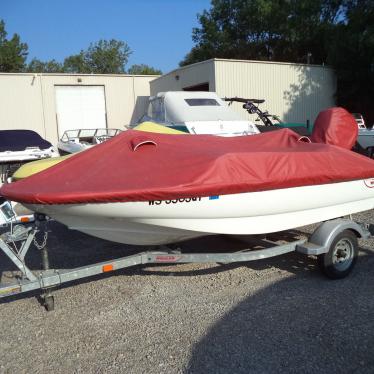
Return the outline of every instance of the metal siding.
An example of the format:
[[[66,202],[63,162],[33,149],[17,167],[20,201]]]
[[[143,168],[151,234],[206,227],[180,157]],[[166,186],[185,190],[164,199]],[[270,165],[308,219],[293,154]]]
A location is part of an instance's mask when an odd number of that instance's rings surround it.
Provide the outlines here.
[[[204,62],[195,64],[177,69],[150,82],[150,87],[151,95],[155,95],[159,92],[172,91],[181,91],[183,88],[198,85],[202,83],[209,82],[209,91],[215,91],[214,60],[209,60]]]
[[[43,110],[42,103],[40,99],[41,95],[41,87],[39,77],[31,75],[0,75],[0,130],[11,129],[29,129],[38,132],[41,136],[45,136],[43,121]]]
[[[307,118],[313,121],[320,110],[334,105],[335,81],[333,70],[324,67],[290,64],[220,60],[210,60],[181,68],[159,78],[152,76],[100,75],[0,74],[0,129],[32,129],[56,145],[58,139],[57,130],[55,96],[55,85],[105,85],[107,121],[109,127],[123,128],[124,125],[136,122],[145,111],[148,95],[170,90],[181,90],[186,87],[208,82],[210,86],[210,91],[216,91],[221,97],[230,96],[237,96],[266,99],[266,103],[261,106],[278,115],[285,121],[294,122],[305,122]],[[240,104],[234,104],[233,107],[245,118],[245,113]],[[174,79],[179,74],[179,80]]]
[[[51,142],[57,145],[58,137],[56,114],[55,91],[55,85],[96,85],[105,87],[105,94],[107,121],[108,127],[119,128],[123,129],[124,125],[134,122],[134,117],[146,110],[146,102],[144,98],[149,96],[149,83],[156,76],[104,75],[88,75],[8,74],[0,74],[0,100],[1,104],[0,117],[0,129],[12,129],[20,128],[34,130]],[[140,96],[144,100],[136,100]]]
[[[96,76],[44,76],[45,94],[46,100],[44,104],[47,123],[54,124],[53,126],[48,126],[48,129],[53,130],[48,133],[49,138],[53,138],[57,142],[57,124],[56,120],[55,85],[69,84],[78,85],[103,85],[105,88],[105,95],[107,122],[108,128],[118,128],[123,129],[124,125],[132,123],[133,112],[135,107],[135,96],[134,81],[142,81],[146,84],[141,84],[137,85],[137,95],[149,96],[149,81],[155,78],[153,77],[111,76]],[[141,108],[138,107],[138,111],[145,111],[145,106]],[[78,84],[78,78],[82,80]]]
[[[133,78],[133,99],[134,105],[129,123],[134,123],[138,122],[145,113],[148,106],[148,101],[150,94],[150,80],[144,79],[137,79]]]
[[[237,97],[266,99],[265,103],[259,108],[266,109],[271,113],[280,116],[285,122],[301,122],[305,123],[308,118],[313,123],[318,113],[324,109],[335,105],[334,95],[336,87],[334,73],[332,69],[320,66],[279,63],[256,62],[215,60],[215,77],[217,93],[222,97],[239,96]],[[234,103],[233,108],[247,117],[251,118],[244,111],[240,104]]]

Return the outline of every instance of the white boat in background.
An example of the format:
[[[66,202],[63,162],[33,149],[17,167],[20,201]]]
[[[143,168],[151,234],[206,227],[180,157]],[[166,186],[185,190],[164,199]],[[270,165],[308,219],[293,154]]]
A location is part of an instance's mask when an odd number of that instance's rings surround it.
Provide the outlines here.
[[[65,131],[58,143],[58,148],[61,155],[76,153],[90,148],[95,145],[100,144],[122,132],[120,129],[106,128],[98,128],[96,129],[81,129],[69,130]]]
[[[9,176],[23,164],[30,161],[53,157],[57,157],[58,153],[51,143],[44,139],[37,133],[35,131],[27,130],[0,130],[0,157],[1,179],[1,183],[5,182]]]
[[[224,136],[234,136],[258,134],[259,130],[253,122],[244,119],[236,112],[214,92],[172,91],[158,93],[156,96],[150,97],[147,112],[139,122],[151,121],[171,128],[193,134],[210,134]]]

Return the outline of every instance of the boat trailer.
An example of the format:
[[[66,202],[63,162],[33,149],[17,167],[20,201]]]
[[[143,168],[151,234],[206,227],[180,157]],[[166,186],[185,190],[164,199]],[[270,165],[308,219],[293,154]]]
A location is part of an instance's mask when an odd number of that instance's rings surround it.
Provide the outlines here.
[[[13,263],[18,269],[21,275],[11,284],[0,284],[0,297],[4,297],[41,289],[41,303],[49,311],[54,309],[54,297],[52,293],[53,289],[68,282],[137,265],[161,263],[165,264],[188,263],[224,263],[245,262],[273,257],[295,251],[303,254],[316,256],[321,269],[328,278],[335,279],[343,278],[348,275],[355,264],[358,253],[358,245],[357,238],[369,238],[374,232],[374,225],[367,225],[355,222],[350,219],[336,219],[324,222],[316,229],[309,239],[302,239],[280,244],[270,240],[266,240],[270,247],[265,249],[249,249],[238,252],[216,253],[184,253],[165,247],[160,248],[165,250],[150,251],[72,269],[50,269],[48,256],[47,243],[48,232],[47,227],[49,218],[42,215],[36,215],[33,225],[18,224],[9,226],[10,230],[0,236],[0,249]],[[26,264],[25,257],[32,244],[41,252],[42,270],[31,270]],[[36,238],[37,233],[41,233],[43,238],[39,244]]]

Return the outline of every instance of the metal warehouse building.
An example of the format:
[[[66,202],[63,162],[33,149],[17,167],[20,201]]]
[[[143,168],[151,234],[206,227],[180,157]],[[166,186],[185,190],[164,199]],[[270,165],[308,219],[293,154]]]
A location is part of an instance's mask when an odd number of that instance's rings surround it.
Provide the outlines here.
[[[275,62],[238,60],[212,59],[206,61],[186,66],[175,70],[150,82],[151,96],[163,91],[174,90],[187,90],[216,91],[220,97],[231,97],[235,96],[254,99],[266,99],[265,103],[261,105],[262,110],[266,109],[272,114],[278,115],[284,122],[293,122],[304,123],[309,120],[313,123],[317,115],[321,110],[335,105],[334,95],[336,90],[335,74],[332,69],[324,66]],[[239,104],[233,104],[236,110],[245,115],[244,111]]]
[[[150,76],[75,74],[64,74],[0,73],[0,129],[33,129],[55,145],[65,129],[106,127],[123,129],[124,125],[137,122],[146,110],[148,97],[164,91],[183,90],[216,91],[220,97],[238,97],[263,99],[267,101],[260,106],[287,122],[313,122],[318,113],[325,108],[334,106],[334,95],[336,88],[334,70],[324,66],[256,61],[213,59],[179,68],[162,76]],[[234,102],[233,106],[245,119],[247,115],[239,104]]]
[[[124,125],[135,122],[144,114],[150,92],[149,82],[157,76],[105,75],[41,74],[11,74],[1,73],[0,78],[0,129],[30,129],[35,131],[55,145],[64,130],[78,128],[96,128],[100,127],[119,128],[123,129]]]

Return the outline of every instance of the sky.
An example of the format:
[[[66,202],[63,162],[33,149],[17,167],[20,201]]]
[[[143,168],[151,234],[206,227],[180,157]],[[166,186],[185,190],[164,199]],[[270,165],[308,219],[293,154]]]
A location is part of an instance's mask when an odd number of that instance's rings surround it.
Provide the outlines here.
[[[192,39],[192,28],[198,26],[197,15],[210,7],[210,0],[69,0],[0,0],[0,19],[4,20],[9,39],[15,32],[19,34],[22,42],[27,43],[29,48],[28,63],[33,57],[44,61],[54,59],[61,62],[68,56],[79,53],[83,49],[87,49],[90,43],[103,39],[115,39],[127,42],[133,52],[128,61],[127,68],[134,64],[144,63],[159,69],[164,73],[177,68],[179,63],[194,45]]]

